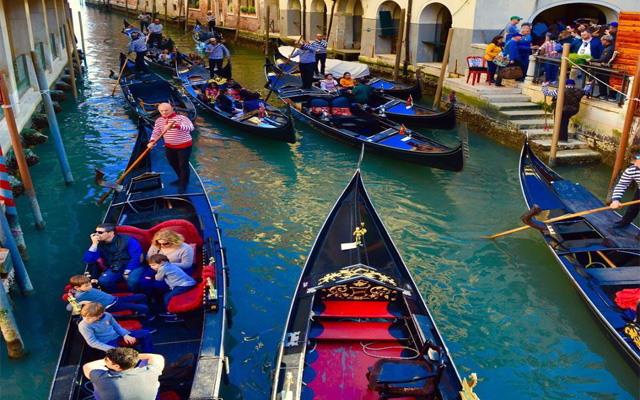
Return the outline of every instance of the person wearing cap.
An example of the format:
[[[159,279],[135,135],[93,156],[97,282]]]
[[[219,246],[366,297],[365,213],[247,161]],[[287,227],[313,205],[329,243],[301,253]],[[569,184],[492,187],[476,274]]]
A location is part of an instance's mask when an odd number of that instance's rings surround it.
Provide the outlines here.
[[[517,25],[522,19],[521,17],[517,16],[511,16],[510,21],[506,26],[504,30],[505,42],[505,43],[509,41],[513,36],[515,33],[519,33],[519,31],[517,27]]]
[[[614,51],[613,38],[609,35],[605,35],[600,39],[604,48],[600,58],[585,59],[588,64],[596,66],[600,64],[608,64],[613,57]],[[599,95],[599,99],[606,100],[615,101],[616,93],[613,89],[610,93],[607,86],[611,75],[607,72],[596,72],[596,78],[598,79]]]
[[[513,65],[518,66],[521,68],[523,67],[518,59],[519,53],[518,44],[522,39],[522,34],[518,32],[513,34],[511,39],[506,43],[502,52],[503,55],[509,58],[509,65]],[[497,78],[494,84],[499,87],[503,86],[501,82],[502,82],[502,77],[500,76],[500,72],[501,68],[498,68],[497,73]],[[523,69],[523,73],[525,72]]]
[[[624,193],[634,180],[636,184],[636,189],[633,198],[634,201],[640,199],[640,153],[636,153],[633,159],[633,164],[625,170],[614,188],[610,208],[615,210],[620,208],[620,201]],[[630,225],[640,212],[640,204],[636,204],[629,206],[621,221],[618,222],[613,225],[614,228],[623,228]]]
[[[585,90],[576,88],[574,79],[567,79],[565,84],[564,99],[562,106],[562,113],[559,132],[559,141],[564,142],[568,142],[568,129],[570,118],[578,113],[582,97],[586,95]],[[552,105],[554,110],[556,109],[556,104],[558,93],[558,89],[549,90],[547,81],[542,84],[542,93],[546,96],[553,97]]]
[[[605,33],[612,36],[614,43],[617,35],[618,23],[619,22],[611,22],[607,30],[605,30]]]
[[[208,43],[204,50],[208,54],[209,64],[210,78],[214,78],[216,69],[218,71],[222,70],[223,59],[225,58],[230,59],[231,58],[229,50],[223,45],[225,44],[218,43],[216,37],[209,38],[209,45]]]
[[[131,41],[129,47],[128,54],[134,52],[136,53],[135,66],[136,70],[144,74],[148,74],[148,70],[144,60],[144,58],[147,53],[147,47],[145,41],[145,35],[138,32],[131,32]]]

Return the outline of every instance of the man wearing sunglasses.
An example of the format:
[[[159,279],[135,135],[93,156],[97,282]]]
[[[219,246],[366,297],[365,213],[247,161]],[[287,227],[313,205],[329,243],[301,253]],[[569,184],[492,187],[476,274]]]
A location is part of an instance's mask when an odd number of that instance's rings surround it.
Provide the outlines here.
[[[116,233],[114,224],[100,224],[90,236],[92,243],[83,258],[84,262],[95,265],[90,271],[93,279],[99,274],[98,282],[104,291],[111,293],[118,291],[117,284],[125,279],[128,291],[135,292],[144,270],[141,266],[142,249],[137,240],[132,237]],[[104,271],[97,265],[98,259],[102,259]]]

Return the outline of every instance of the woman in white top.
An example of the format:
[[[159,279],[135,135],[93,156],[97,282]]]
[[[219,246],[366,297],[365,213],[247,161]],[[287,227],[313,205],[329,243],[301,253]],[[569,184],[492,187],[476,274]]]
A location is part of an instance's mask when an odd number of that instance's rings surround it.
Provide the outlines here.
[[[327,90],[325,91],[333,92],[337,90],[338,82],[336,81],[331,73],[329,73],[325,75],[325,79],[321,80],[320,82],[320,86],[322,90]]]
[[[182,269],[189,274],[194,271],[192,268],[194,260],[194,250],[191,245],[184,243],[184,237],[178,233],[171,230],[165,229],[157,232],[154,236],[150,247],[147,253],[147,257],[156,254],[162,254],[168,257],[170,262],[174,265]]]

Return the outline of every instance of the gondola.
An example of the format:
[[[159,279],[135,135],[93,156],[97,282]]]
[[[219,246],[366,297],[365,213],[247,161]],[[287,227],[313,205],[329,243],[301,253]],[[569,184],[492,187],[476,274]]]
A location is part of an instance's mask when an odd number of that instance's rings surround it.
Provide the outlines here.
[[[203,28],[201,23],[196,19],[196,24],[192,33],[192,37],[195,43],[198,50],[203,50],[209,40],[214,37],[217,39],[218,43],[225,43],[224,37],[215,31],[211,33],[207,31]]]
[[[285,114],[274,107],[267,104],[264,117],[260,118],[256,113],[249,113],[245,116],[235,117],[232,113],[224,111],[216,105],[210,103],[203,98],[203,92],[210,78],[210,73],[208,69],[198,66],[192,66],[188,68],[177,69],[176,74],[182,81],[184,90],[188,93],[196,104],[216,118],[240,130],[259,136],[270,139],[291,143],[295,143],[295,132],[292,118],[290,114]],[[224,69],[231,65],[228,63],[223,69],[222,75],[224,73]]]
[[[183,53],[179,53],[180,55],[177,60],[170,63],[162,62],[159,57],[165,49],[172,51],[175,46],[175,42],[170,38],[163,42],[159,47],[148,47],[147,53],[145,57],[145,61],[150,68],[165,74],[170,75],[175,72],[175,62],[181,63],[183,60],[188,59],[188,56]],[[130,38],[132,33],[136,32],[139,33],[141,32],[139,28],[131,24],[125,19],[124,22],[124,27],[122,32]]]
[[[152,125],[159,116],[157,109],[158,104],[165,102],[172,104],[176,113],[187,116],[190,120],[194,121],[197,114],[196,107],[186,95],[181,92],[167,81],[155,73],[142,74],[134,70],[134,63],[123,54],[121,54],[121,66],[127,59],[127,65],[119,83],[125,98],[130,107],[144,119]]]
[[[461,399],[461,390],[472,400],[466,378],[462,383],[443,339],[411,275],[370,200],[358,169],[330,212],[315,241],[305,264],[295,292],[276,359],[271,400],[328,399],[373,399],[394,397],[442,400]]]
[[[159,329],[154,335],[154,352],[163,355],[167,365],[188,354],[193,354],[194,374],[185,377],[179,386],[160,385],[160,392],[174,392],[175,395],[164,394],[159,398],[184,399],[217,399],[226,365],[224,339],[227,324],[226,289],[228,279],[225,255],[222,247],[220,230],[202,182],[192,167],[191,179],[186,191],[180,195],[177,188],[168,184],[174,176],[174,172],[168,164],[163,151],[156,149],[149,152],[125,178],[122,191],[114,195],[103,222],[117,224],[117,232],[136,238],[146,252],[154,233],[160,229],[171,229],[183,235],[186,242],[196,247],[195,269],[192,275],[200,283],[191,291],[175,297],[169,305],[169,311],[178,313],[185,322],[177,324],[169,324],[158,318],[149,323],[150,327]],[[91,394],[90,384],[82,372],[82,364],[102,358],[105,354],[87,346],[77,327],[79,317],[74,315],[70,319],[49,395],[50,400],[78,400],[88,398]],[[129,166],[141,155],[147,144],[151,133],[151,126],[141,122]],[[140,322],[133,316],[120,315],[116,317],[125,329],[140,329]],[[164,310],[164,304],[150,305],[153,315]]]
[[[640,229],[633,225],[623,228],[613,228],[612,225],[620,220],[620,216],[612,210],[600,212],[547,224],[535,222],[549,248],[553,253],[572,284],[608,337],[636,372],[640,374],[640,328],[629,322],[628,311],[618,305],[627,289],[640,289]],[[521,187],[527,206],[531,209],[536,205],[544,212],[540,215],[546,219],[605,206],[600,200],[579,184],[564,179],[535,156],[526,140],[521,154],[519,171]],[[637,306],[632,303],[631,308],[635,311]]]
[[[421,74],[416,73],[417,82],[414,86],[374,76],[370,74],[368,67],[361,63],[345,61],[334,59],[327,59],[325,72],[331,72],[338,81],[345,72],[351,72],[353,78],[368,78],[372,87],[376,89],[383,90],[385,94],[401,99],[405,100],[412,96],[413,100],[417,101],[422,98],[422,81]],[[274,51],[274,61],[277,66],[282,67],[288,58],[282,53],[291,54],[292,47],[288,46],[278,38],[278,43],[279,47]],[[287,65],[286,70],[297,71],[297,61],[291,60]]]
[[[301,92],[299,88],[286,84],[275,90],[279,97],[288,104],[294,116],[308,125],[333,138],[359,147],[364,145],[366,149],[386,156],[435,168],[458,172],[464,169],[465,157],[468,152],[468,141],[465,129],[461,130],[459,144],[454,148],[444,145],[366,110],[359,105],[352,105],[348,97],[327,95],[322,90]],[[276,81],[278,74],[265,65],[265,77],[270,84]]]
[[[456,125],[455,102],[455,95],[453,98],[451,107],[444,111],[436,111],[414,103],[413,99],[404,101],[387,94],[382,90],[373,90],[369,104],[376,113],[380,116],[405,125],[434,129],[453,129]],[[297,75],[293,75],[288,72],[284,72],[278,80],[276,86],[279,87],[287,85],[287,93],[282,95],[297,97],[307,90],[301,89],[297,91],[291,89],[302,86],[301,78]],[[266,62],[268,70],[277,75],[281,70],[267,59]],[[318,93],[318,89],[314,86],[313,91]]]

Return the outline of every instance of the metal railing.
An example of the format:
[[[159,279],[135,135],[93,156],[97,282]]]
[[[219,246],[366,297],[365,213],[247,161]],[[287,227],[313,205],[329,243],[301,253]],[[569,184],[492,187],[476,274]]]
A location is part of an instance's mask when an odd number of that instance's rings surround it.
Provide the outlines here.
[[[599,81],[603,82],[608,85],[608,98],[614,100],[621,108],[626,100],[629,87],[629,81],[630,75],[625,71],[621,71],[607,66],[586,64],[582,65],[575,65],[570,62],[568,68],[568,77],[575,80],[577,88],[584,88],[588,83],[592,82],[591,94],[587,98],[597,99],[597,96],[607,95],[604,93],[599,93]],[[542,82],[549,81],[551,86],[557,87],[558,76],[560,69],[561,58],[555,58],[532,55],[530,58],[530,63],[526,73],[526,79],[531,81],[535,84],[541,84]],[[615,91],[612,86],[611,82],[616,82]],[[615,97],[610,94],[615,92]]]

